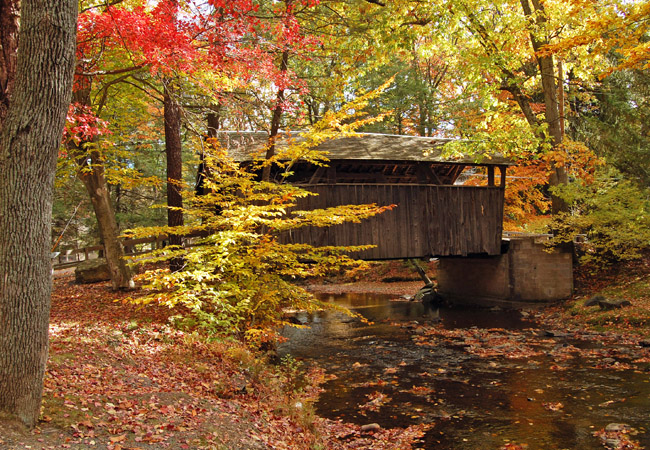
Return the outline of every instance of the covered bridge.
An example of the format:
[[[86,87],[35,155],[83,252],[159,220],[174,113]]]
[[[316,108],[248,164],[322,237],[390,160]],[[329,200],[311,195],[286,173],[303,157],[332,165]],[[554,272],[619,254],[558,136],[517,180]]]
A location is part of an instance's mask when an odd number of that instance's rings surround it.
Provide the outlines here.
[[[378,247],[353,255],[362,259],[373,260],[439,256],[498,255],[501,251],[504,194],[507,160],[498,156],[478,162],[473,158],[462,156],[444,158],[442,148],[450,140],[435,138],[367,133],[330,140],[319,145],[315,150],[327,152],[328,167],[321,167],[299,159],[293,166],[290,181],[318,194],[299,201],[298,208],[307,210],[349,204],[398,205],[394,209],[356,224],[348,223],[326,228],[306,228],[292,231],[289,239],[295,242],[306,242],[316,245],[352,245],[373,244]],[[265,132],[221,132],[220,141],[237,160],[245,163],[253,154],[263,155],[268,138]],[[467,172],[477,171],[478,167],[484,167],[485,184],[479,186],[462,184]],[[276,140],[277,149],[288,144],[288,136]],[[294,135],[290,139],[301,139]]]

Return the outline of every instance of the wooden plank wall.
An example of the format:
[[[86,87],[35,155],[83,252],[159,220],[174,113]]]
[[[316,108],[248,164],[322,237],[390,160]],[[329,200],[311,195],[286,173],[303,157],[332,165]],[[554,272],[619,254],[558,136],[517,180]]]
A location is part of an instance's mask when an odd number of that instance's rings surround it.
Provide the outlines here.
[[[293,242],[306,242],[315,245],[346,245],[377,244],[376,248],[352,256],[364,259],[388,259],[477,254],[500,255],[502,230],[504,190],[499,187],[369,184],[337,184],[333,185],[313,185],[306,188],[320,195],[300,200],[297,209],[309,210],[347,204],[358,204],[375,203],[379,205],[397,204],[397,208],[356,224],[344,224],[326,228],[306,228],[292,231],[286,238]]]

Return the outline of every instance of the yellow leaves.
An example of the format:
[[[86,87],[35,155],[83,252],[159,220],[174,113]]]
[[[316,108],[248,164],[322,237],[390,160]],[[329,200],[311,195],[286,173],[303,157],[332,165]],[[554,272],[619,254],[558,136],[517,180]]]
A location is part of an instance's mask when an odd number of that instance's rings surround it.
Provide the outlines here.
[[[573,13],[563,17],[572,17],[566,28],[570,31],[555,42],[544,47],[540,53],[544,55],[563,53],[568,53],[582,47],[590,47],[590,54],[582,54],[582,58],[588,61],[595,61],[597,56],[605,55],[613,50],[622,56],[619,63],[610,67],[601,69],[600,77],[603,78],[613,72],[632,68],[643,69],[650,67],[648,52],[648,43],[642,38],[650,29],[650,23],[646,20],[650,13],[649,2],[630,2],[622,1],[605,4],[603,2],[575,0],[570,3]],[[598,67],[591,63],[590,67],[592,72]]]
[[[362,205],[307,212],[293,216],[286,214],[294,199],[308,194],[293,186],[253,182],[249,176],[227,175],[215,164],[213,172],[222,183],[214,183],[215,192],[205,196],[189,198],[186,212],[192,225],[173,229],[177,233],[190,234],[198,230],[210,233],[205,237],[195,239],[191,248],[160,249],[146,257],[146,261],[159,261],[176,257],[184,257],[185,267],[180,272],[151,271],[141,276],[152,293],[146,300],[138,300],[139,305],[154,301],[168,307],[184,306],[190,312],[180,323],[194,323],[212,332],[237,333],[248,330],[247,339],[256,343],[267,336],[271,327],[284,324],[283,311],[288,308],[312,310],[326,306],[314,300],[311,295],[299,287],[291,284],[286,280],[324,274],[357,264],[344,253],[366,249],[370,246],[340,247],[315,247],[305,244],[282,244],[277,237],[279,232],[308,224],[321,226],[368,217],[392,207],[378,207],[374,205]],[[171,228],[164,227],[133,231],[133,235],[140,236],[155,232],[172,233]],[[192,216],[202,217],[201,222],[191,222]],[[214,207],[223,204],[227,198],[228,209]],[[225,186],[226,193],[219,192],[219,186]]]

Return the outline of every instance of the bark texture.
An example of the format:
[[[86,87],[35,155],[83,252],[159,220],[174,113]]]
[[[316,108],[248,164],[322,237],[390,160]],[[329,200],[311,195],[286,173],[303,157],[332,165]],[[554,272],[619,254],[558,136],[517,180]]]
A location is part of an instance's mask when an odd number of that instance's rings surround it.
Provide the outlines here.
[[[0,116],[0,412],[16,417],[27,426],[34,426],[39,416],[48,346],[48,328],[51,290],[50,233],[53,184],[58,150],[71,94],[75,55],[77,0],[23,0],[21,5],[17,0],[0,0],[2,52],[0,63],[1,100],[4,111]],[[9,18],[9,23],[21,24],[18,38],[5,28],[5,11],[20,11],[20,21]],[[17,51],[11,48],[17,40]]]
[[[167,193],[168,215],[168,226],[173,227],[178,226],[182,226],[184,222],[182,208],[183,204],[182,199],[182,155],[181,132],[181,108],[175,97],[171,82],[165,82],[164,103],[165,143],[167,162]],[[170,261],[170,271],[176,271],[182,269],[184,262],[182,258],[175,258]],[[170,245],[182,246],[183,242],[182,236],[178,234],[170,234],[169,239]]]
[[[9,105],[9,94],[11,91],[14,83],[17,59],[19,16],[20,1],[16,0],[0,0],[0,125],[5,120]]]

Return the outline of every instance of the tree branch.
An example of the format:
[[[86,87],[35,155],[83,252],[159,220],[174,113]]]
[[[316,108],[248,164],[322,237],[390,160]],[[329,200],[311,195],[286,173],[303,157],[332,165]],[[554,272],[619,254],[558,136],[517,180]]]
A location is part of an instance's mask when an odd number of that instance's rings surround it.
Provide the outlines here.
[[[74,73],[79,76],[88,76],[90,77],[100,75],[116,75],[128,72],[136,71],[144,67],[146,65],[144,64],[137,65],[125,68],[105,71],[81,72]]]

